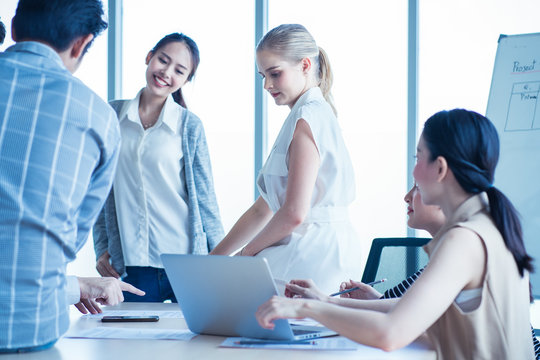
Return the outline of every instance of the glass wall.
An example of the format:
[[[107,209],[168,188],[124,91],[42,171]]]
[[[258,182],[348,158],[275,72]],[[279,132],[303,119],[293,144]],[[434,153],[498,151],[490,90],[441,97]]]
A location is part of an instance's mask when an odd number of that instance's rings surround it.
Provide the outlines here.
[[[338,118],[354,165],[356,178],[356,200],[350,210],[350,215],[365,250],[359,261],[365,260],[373,237],[402,236],[406,234],[406,212],[403,200],[406,189],[407,83],[407,2],[396,0],[380,2],[365,2],[354,0],[329,1],[321,0],[269,0],[269,29],[283,23],[299,23],[307,27],[318,43],[328,54],[333,68],[334,80],[333,94],[338,112]],[[269,118],[269,146],[271,146],[289,110],[286,106],[278,107],[269,96],[268,100]]]

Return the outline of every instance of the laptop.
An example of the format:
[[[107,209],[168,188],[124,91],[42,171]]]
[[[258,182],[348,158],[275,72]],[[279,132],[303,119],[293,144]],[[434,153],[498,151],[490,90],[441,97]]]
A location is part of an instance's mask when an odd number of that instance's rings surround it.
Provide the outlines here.
[[[288,341],[310,339],[337,335],[337,333],[327,328],[319,326],[292,325],[285,319],[276,320],[274,330],[264,329],[257,322],[255,314],[259,306],[278,293],[266,259],[262,257],[256,257],[162,254],[161,258],[166,272],[189,329],[194,333],[225,336],[235,336],[263,339]]]

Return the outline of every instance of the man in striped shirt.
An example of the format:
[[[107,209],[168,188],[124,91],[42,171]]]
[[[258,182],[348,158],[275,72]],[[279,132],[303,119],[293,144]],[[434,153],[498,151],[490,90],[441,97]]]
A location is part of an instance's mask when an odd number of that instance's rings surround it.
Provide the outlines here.
[[[79,311],[100,311],[96,301],[102,304],[115,304],[122,300],[122,289],[142,295],[140,290],[114,279],[75,278],[66,276],[66,264],[73,260],[85,241],[111,187],[118,154],[120,135],[115,113],[108,105],[72,74],[77,69],[84,54],[93,40],[108,25],[102,20],[103,12],[101,0],[20,0],[12,24],[12,36],[16,44],[0,54],[0,353],[38,350],[49,347],[66,331],[69,325],[68,304],[78,302]]]

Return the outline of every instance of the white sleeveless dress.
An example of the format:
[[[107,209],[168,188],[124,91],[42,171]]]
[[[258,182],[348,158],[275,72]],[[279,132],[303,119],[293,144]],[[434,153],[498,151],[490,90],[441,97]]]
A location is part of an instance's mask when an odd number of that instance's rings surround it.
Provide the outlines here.
[[[284,204],[288,177],[288,151],[298,120],[303,119],[309,124],[320,156],[320,166],[312,195],[310,211],[302,224],[295,229],[293,233],[272,246],[261,251],[256,255],[266,258],[279,287],[282,279],[287,282],[293,279],[313,279],[319,288],[327,293],[336,292],[341,282],[350,279],[360,279],[362,274],[360,243],[349,220],[347,208],[355,197],[355,186],[353,168],[336,118],[330,106],[325,100],[319,87],[310,89],[299,98],[283,125],[265,164],[259,174],[257,181],[259,192],[274,213]]]

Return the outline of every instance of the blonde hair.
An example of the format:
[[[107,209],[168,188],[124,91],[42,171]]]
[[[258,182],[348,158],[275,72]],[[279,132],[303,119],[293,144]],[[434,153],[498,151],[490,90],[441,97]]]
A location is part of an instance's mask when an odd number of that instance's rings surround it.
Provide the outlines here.
[[[314,39],[304,26],[297,24],[283,24],[269,31],[260,41],[257,46],[257,51],[268,50],[281,56],[285,59],[295,63],[299,62],[304,58],[310,58],[318,70],[315,74],[318,85],[325,99],[329,104],[336,115],[337,113],[331,92],[331,88],[333,83],[333,76],[328,56],[322,48],[318,47]]]

